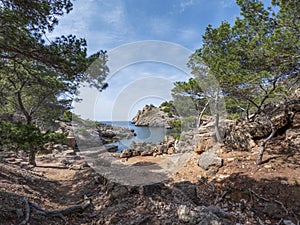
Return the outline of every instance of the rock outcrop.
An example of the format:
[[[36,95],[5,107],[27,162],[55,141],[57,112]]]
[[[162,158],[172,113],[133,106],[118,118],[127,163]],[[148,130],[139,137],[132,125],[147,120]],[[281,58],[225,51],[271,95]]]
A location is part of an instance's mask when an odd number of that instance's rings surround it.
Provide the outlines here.
[[[130,144],[131,149],[124,149],[119,156],[121,158],[127,158],[137,156],[156,156],[166,154],[173,154],[175,151],[175,147],[174,149],[175,143],[176,141],[174,137],[170,136],[165,136],[164,140],[161,142],[155,143],[147,142],[149,143],[143,142],[134,142],[134,141]]]
[[[225,142],[228,147],[234,150],[238,150],[247,151],[257,146],[255,141],[268,137],[271,132],[271,126],[264,116],[259,116],[253,121],[243,121],[232,124],[227,128]],[[270,105],[270,117],[275,129],[276,133],[285,132],[287,137],[292,136],[294,140],[298,138],[299,132],[289,129],[298,126],[297,120],[299,116],[300,110],[300,98],[293,98],[291,99],[276,105]]]
[[[103,144],[110,143],[118,141],[122,139],[129,139],[135,136],[134,130],[124,127],[114,126],[107,124],[102,123],[98,123],[96,129],[101,140],[102,140]]]
[[[138,111],[134,118],[130,121],[137,126],[141,126],[158,127],[164,127],[168,129],[172,128],[172,127],[169,123],[169,121],[175,120],[175,118],[167,113],[163,111],[159,108],[152,105],[146,105],[143,109]]]
[[[127,139],[131,138],[135,135],[134,131],[127,128],[123,127],[114,126],[102,123],[94,122],[90,122],[86,124],[83,119],[79,121],[75,121],[67,123],[68,122],[60,122],[60,129],[57,131],[67,133],[76,141],[76,145],[79,149],[83,149],[101,146],[110,143],[115,142],[121,139]]]

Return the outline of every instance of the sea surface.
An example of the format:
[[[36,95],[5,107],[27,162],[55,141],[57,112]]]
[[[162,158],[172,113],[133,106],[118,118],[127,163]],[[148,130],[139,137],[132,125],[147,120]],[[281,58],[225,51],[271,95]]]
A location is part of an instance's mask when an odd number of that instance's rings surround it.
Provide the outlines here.
[[[133,129],[136,134],[136,136],[130,139],[124,139],[117,142],[111,144],[119,146],[118,147],[118,151],[120,151],[127,148],[130,148],[130,145],[133,141],[138,142],[159,142],[163,141],[165,135],[167,135],[170,130],[163,127],[148,127],[136,126],[129,121],[101,121],[101,123],[103,123],[115,126],[124,127],[131,129]]]

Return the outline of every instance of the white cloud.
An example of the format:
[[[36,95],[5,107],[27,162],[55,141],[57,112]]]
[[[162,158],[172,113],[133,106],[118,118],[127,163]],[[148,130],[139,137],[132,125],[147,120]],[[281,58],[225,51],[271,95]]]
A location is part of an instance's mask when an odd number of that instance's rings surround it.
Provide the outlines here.
[[[173,25],[172,25],[171,21],[165,18],[160,17],[157,17],[150,19],[150,23],[151,31],[156,35],[162,36],[166,36],[166,35],[170,34],[171,30],[173,29]]]
[[[235,0],[221,0],[220,3],[223,8],[229,8],[235,6],[236,2]]]
[[[187,8],[192,6],[193,4],[194,6],[194,0],[184,0],[180,2],[180,12],[184,12]]]
[[[77,36],[86,38],[88,45],[88,50],[89,54],[93,53],[101,49],[105,49],[107,50],[130,41],[132,36],[134,34],[126,16],[126,11],[122,1],[118,0],[109,1],[91,1],[79,0],[74,2],[74,8],[71,12],[60,19],[59,24],[56,28],[53,33],[47,34],[48,38],[52,39],[58,36],[73,34]]]

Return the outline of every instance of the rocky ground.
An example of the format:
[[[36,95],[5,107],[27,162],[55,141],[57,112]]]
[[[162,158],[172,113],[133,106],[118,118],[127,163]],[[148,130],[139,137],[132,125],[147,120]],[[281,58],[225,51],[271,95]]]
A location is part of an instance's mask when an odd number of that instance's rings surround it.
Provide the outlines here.
[[[28,166],[25,155],[7,152],[0,155],[0,224],[6,225],[17,224],[45,225],[52,224],[87,224],[171,224],[265,224],[300,225],[300,152],[299,148],[300,132],[300,111],[298,107],[289,119],[277,119],[278,132],[267,145],[262,164],[256,164],[261,139],[256,138],[260,130],[256,131],[261,124],[256,122],[250,125],[242,123],[232,124],[228,144],[215,144],[208,137],[212,135],[207,131],[210,126],[209,120],[197,132],[185,133],[182,144],[167,139],[162,145],[164,151],[169,141],[175,146],[168,146],[176,152],[161,152],[163,154],[137,155],[122,158],[102,147],[88,149],[84,152],[76,152],[63,146],[56,146],[52,153],[37,156],[37,167]],[[244,148],[236,149],[234,140],[241,137]]]
[[[37,157],[37,167],[33,168],[27,166],[24,157],[8,154],[2,157],[0,175],[1,179],[0,183],[0,224],[135,224],[214,224],[207,221],[214,221],[218,224],[299,224],[300,216],[300,168],[299,164],[300,156],[299,151],[289,151],[285,146],[285,137],[277,137],[269,146],[264,157],[265,161],[262,165],[257,166],[255,163],[257,152],[242,152],[222,151],[218,156],[223,159],[223,165],[213,176],[207,176],[204,170],[199,169],[196,153],[176,172],[163,181],[152,184],[138,185],[124,185],[108,180],[86,164],[85,159],[71,151],[64,151],[60,153],[44,155]],[[139,168],[151,164],[159,164],[162,157],[140,157],[130,158],[123,163]]]

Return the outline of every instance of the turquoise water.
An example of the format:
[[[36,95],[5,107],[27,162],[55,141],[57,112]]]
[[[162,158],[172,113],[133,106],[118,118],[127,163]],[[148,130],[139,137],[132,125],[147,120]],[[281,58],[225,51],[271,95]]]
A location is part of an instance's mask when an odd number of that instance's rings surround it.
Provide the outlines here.
[[[119,151],[124,150],[122,149],[130,148],[130,143],[131,145],[132,141],[139,142],[161,142],[166,134],[171,130],[166,129],[163,127],[144,127],[136,126],[129,121],[101,121],[101,123],[103,123],[115,126],[125,127],[134,130],[136,134],[136,136],[130,139],[125,139],[121,140],[118,142],[113,143],[114,145],[118,145]]]

